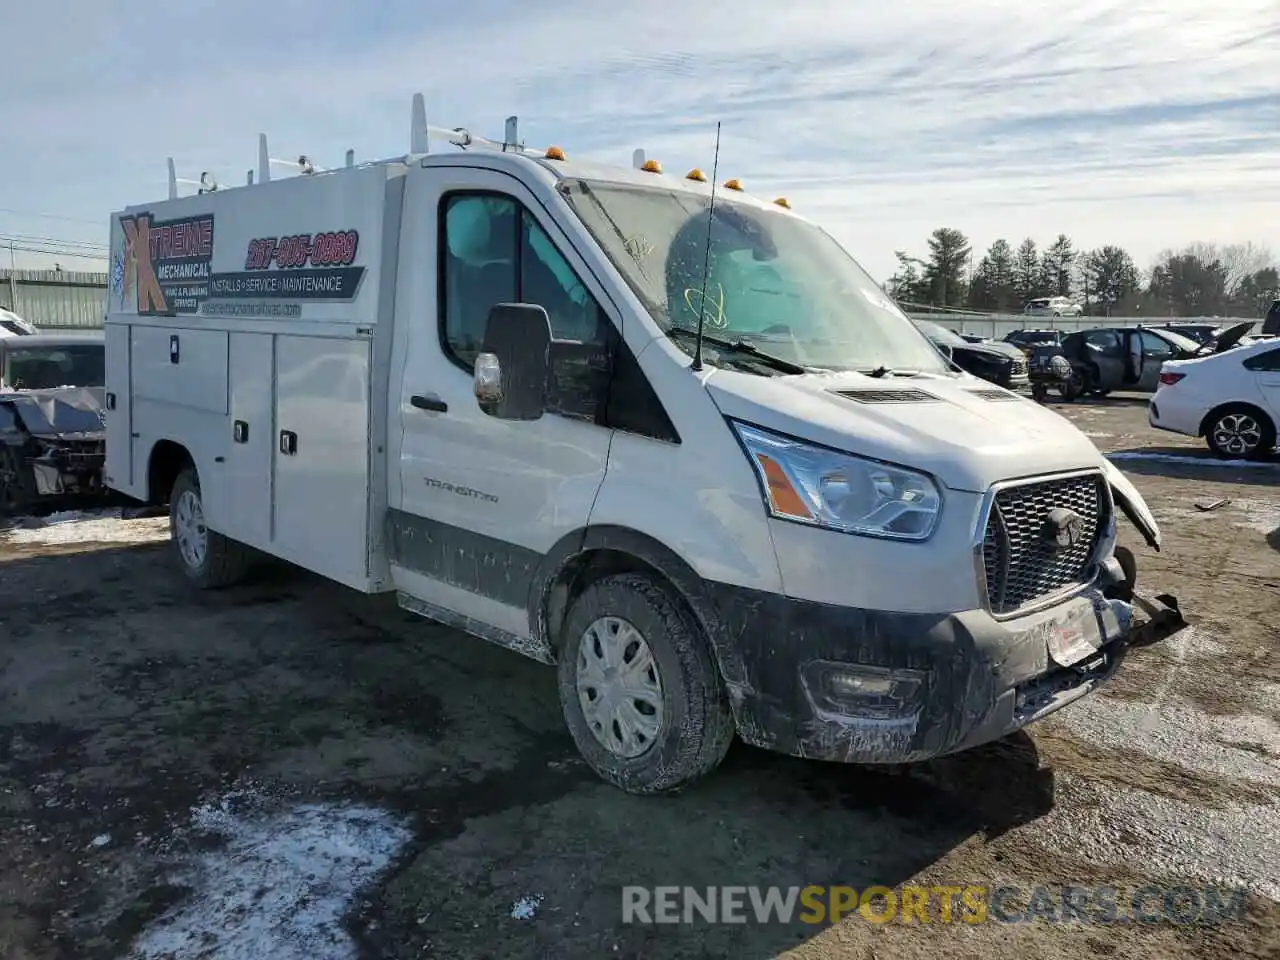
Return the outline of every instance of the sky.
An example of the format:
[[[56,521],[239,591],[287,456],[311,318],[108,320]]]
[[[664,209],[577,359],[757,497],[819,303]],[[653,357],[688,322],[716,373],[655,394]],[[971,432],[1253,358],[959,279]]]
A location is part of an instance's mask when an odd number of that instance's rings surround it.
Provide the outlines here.
[[[8,246],[49,247],[49,240],[87,244],[51,257],[17,251],[17,265],[101,270],[103,263],[66,256],[105,248],[110,211],[166,196],[166,156],[174,156],[179,176],[195,180],[204,169],[233,184],[256,164],[257,134],[267,132],[274,157],[307,155],[323,166],[340,165],[348,147],[363,161],[408,151],[411,95],[425,94],[429,123],[501,138],[505,116],[516,114],[528,145],[558,144],[571,154],[627,166],[637,146],[670,171],[712,167],[716,121],[722,122],[720,180],[738,176],[751,194],[787,197],[795,210],[823,224],[879,280],[895,271],[895,249],[923,258],[928,234],[939,225],[963,230],[978,253],[998,237],[1047,244],[1064,231],[1082,248],[1119,243],[1146,267],[1162,249],[1199,241],[1280,245],[1280,3],[1275,0],[1148,0],[813,2],[786,0],[514,3],[497,0],[379,0],[378,4],[229,0],[0,0],[6,42],[0,59],[0,265],[9,266]]]

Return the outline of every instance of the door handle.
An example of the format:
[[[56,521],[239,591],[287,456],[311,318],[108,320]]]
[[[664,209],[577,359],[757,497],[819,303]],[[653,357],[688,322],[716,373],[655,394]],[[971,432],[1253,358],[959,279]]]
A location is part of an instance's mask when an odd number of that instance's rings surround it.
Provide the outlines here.
[[[419,409],[444,413],[448,411],[448,406],[445,401],[435,396],[412,395],[410,399],[411,406]]]
[[[297,451],[297,436],[294,432],[285,430],[280,432],[279,447],[281,453],[287,455],[295,455]]]

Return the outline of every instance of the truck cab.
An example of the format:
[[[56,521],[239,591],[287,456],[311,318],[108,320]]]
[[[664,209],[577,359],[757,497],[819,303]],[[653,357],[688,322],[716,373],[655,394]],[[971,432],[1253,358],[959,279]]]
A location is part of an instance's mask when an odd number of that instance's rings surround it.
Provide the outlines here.
[[[653,160],[615,168],[519,147],[511,128],[502,143],[428,125],[415,99],[413,150],[403,157],[271,180],[263,137],[257,182],[153,202],[112,216],[113,283],[107,327],[108,485],[137,499],[169,504],[175,560],[198,588],[228,587],[247,575],[252,551],[265,551],[365,593],[394,591],[403,607],[556,667],[565,720],[583,757],[605,779],[636,794],[672,790],[715,768],[733,738],[799,756],[858,762],[905,762],[951,753],[1003,736],[1085,695],[1112,676],[1130,647],[1159,639],[1181,623],[1172,597],[1150,602],[1135,593],[1133,559],[1115,547],[1121,513],[1158,549],[1159,532],[1140,495],[1077,428],[1041,406],[954,369],[829,234],[779,201],[751,197],[736,179],[713,185],[699,170],[670,176]],[[467,149],[431,153],[429,135]]]

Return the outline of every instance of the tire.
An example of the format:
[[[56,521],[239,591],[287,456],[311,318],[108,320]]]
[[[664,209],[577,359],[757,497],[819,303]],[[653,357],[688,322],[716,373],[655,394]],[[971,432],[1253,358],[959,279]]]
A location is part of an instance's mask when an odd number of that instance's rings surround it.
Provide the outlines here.
[[[573,604],[564,626],[558,660],[558,688],[565,719],[580,754],[600,777],[630,794],[646,795],[674,791],[715,769],[724,758],[736,731],[730,706],[704,636],[693,616],[654,577],[629,573],[605,577],[587,586]],[[636,635],[648,649],[654,670],[638,673],[633,689],[645,692],[646,698],[630,698],[632,722],[656,717],[656,728],[627,742],[619,742],[612,720],[618,714],[606,705],[623,691],[604,687],[615,675],[594,669],[603,663],[597,652],[606,649],[603,641],[614,637],[613,653],[625,664],[627,653],[640,658],[645,647],[636,648]],[[600,715],[589,717],[583,700],[600,702],[603,695],[606,706]],[[652,715],[637,705],[647,703]]]
[[[1058,388],[1060,396],[1065,400],[1072,402],[1084,396],[1088,388],[1088,379],[1086,373],[1078,368],[1074,368],[1070,379],[1062,382]]]
[[[1266,460],[1270,458],[1276,446],[1277,435],[1275,423],[1262,411],[1246,404],[1230,404],[1210,413],[1205,419],[1203,433],[1210,451],[1220,459]]]
[[[17,447],[2,445],[0,449],[0,517],[21,515],[34,504],[38,497],[33,477]]]
[[[249,566],[250,552],[243,545],[205,527],[198,477],[193,467],[187,467],[179,475],[171,491],[169,509],[169,525],[174,555],[183,573],[194,585],[203,590],[221,589],[244,581]]]

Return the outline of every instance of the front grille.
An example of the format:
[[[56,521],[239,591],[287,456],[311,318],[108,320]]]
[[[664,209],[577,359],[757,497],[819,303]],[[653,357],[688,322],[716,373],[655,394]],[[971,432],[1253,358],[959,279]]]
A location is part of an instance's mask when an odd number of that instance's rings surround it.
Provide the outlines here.
[[[1043,598],[1088,581],[1095,551],[1109,523],[1110,500],[1102,474],[1087,474],[1022,483],[1001,489],[995,496],[985,530],[983,554],[988,600],[991,612],[1002,615],[1017,612]],[[1050,510],[1063,507],[1075,513],[1082,521],[1082,535],[1074,545],[1060,546],[1048,528]]]
[[[1014,359],[1011,364],[1011,375],[1015,377],[1027,375],[1028,371],[1028,364],[1023,360]]]

